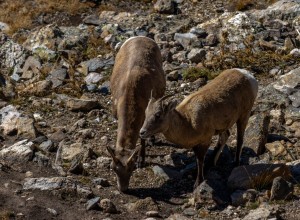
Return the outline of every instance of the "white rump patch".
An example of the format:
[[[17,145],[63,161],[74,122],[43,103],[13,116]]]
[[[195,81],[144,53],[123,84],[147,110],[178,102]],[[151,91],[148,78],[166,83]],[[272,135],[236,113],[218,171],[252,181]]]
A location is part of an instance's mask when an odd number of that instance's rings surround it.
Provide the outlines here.
[[[133,39],[138,38],[147,38],[153,41],[154,42],[156,42],[152,39],[144,36],[133,36],[135,37],[131,37],[126,40],[122,45],[120,48],[120,49],[127,43]]]
[[[235,68],[233,69],[237,70],[246,76],[250,82],[252,89],[252,90],[256,97],[258,90],[258,83],[257,81],[251,72],[247,70],[238,68]]]

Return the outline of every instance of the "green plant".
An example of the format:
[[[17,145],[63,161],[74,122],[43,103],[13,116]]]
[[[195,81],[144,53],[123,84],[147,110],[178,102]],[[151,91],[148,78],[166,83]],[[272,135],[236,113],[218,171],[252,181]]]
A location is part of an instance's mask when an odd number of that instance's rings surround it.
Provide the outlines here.
[[[206,80],[210,80],[216,77],[219,73],[218,71],[216,72],[207,68],[189,67],[183,71],[183,78],[187,80],[194,81],[200,78],[205,78]]]

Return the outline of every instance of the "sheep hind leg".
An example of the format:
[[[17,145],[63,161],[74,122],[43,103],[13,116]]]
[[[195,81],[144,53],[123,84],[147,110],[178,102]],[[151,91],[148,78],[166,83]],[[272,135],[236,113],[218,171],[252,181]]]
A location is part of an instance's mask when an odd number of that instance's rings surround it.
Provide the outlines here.
[[[194,185],[194,189],[202,182],[204,178],[203,177],[203,165],[205,156],[207,151],[209,147],[209,145],[200,145],[202,146],[197,146],[193,147],[193,149],[195,156],[197,160],[197,177]]]
[[[141,147],[138,154],[137,164],[137,168],[141,168],[145,166],[145,155],[146,141],[145,139],[141,139]]]
[[[250,111],[246,116],[246,117],[239,119],[236,124],[237,124],[237,145],[235,159],[235,166],[239,166],[240,164],[240,160],[242,149],[244,134],[248,121],[248,120],[250,116]]]
[[[230,134],[229,130],[225,130],[227,131],[222,132],[219,136],[217,144],[215,148],[214,147],[213,156],[213,165],[216,166],[218,159],[228,139],[230,135]]]

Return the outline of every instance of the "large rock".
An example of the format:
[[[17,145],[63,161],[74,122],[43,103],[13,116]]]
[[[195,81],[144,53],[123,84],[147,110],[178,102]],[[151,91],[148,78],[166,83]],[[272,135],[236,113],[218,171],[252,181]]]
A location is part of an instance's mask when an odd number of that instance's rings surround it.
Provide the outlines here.
[[[288,94],[300,84],[300,68],[298,68],[293,70],[292,70],[288,73],[280,77],[278,81],[273,84],[273,87],[281,92]]]
[[[293,184],[285,180],[281,177],[276,177],[273,181],[272,187],[271,190],[271,194],[270,199],[273,200],[286,200],[292,198],[294,189]]]
[[[270,120],[270,116],[267,114],[258,114],[251,117],[250,118],[247,127],[245,131],[244,139],[244,143],[243,145],[252,149],[257,155],[262,155],[265,151],[265,145],[267,141],[268,131]]]
[[[252,15],[256,20],[260,20],[263,22],[273,20],[278,20],[276,19],[287,21],[291,21],[300,14],[300,3],[298,0],[294,1],[286,0],[280,0],[271,5],[266,9],[262,10],[257,10],[253,11]]]
[[[20,141],[9,147],[4,147],[0,152],[0,158],[7,161],[14,162],[24,162],[32,160],[33,156],[33,142],[31,142],[27,140],[22,140],[24,141]]]
[[[45,178],[41,177],[43,178],[26,178],[24,181],[23,186],[23,190],[37,190],[48,191],[59,190],[66,191],[69,193],[73,193],[76,195],[80,195],[86,198],[92,195],[92,192],[90,188],[85,187],[81,186],[78,182],[70,178],[64,177],[57,177]]]
[[[234,190],[237,189],[244,189],[263,188],[267,186],[272,183],[273,179],[279,176],[281,176],[286,179],[288,179],[292,176],[290,170],[288,166],[284,164],[255,164],[253,165],[241,166],[234,168],[229,177],[227,183],[228,187]]]
[[[0,58],[1,62],[0,63],[0,67],[5,68],[12,68],[14,72],[22,70],[19,68],[23,65],[29,53],[25,48],[18,44],[14,42],[5,35],[0,33]]]

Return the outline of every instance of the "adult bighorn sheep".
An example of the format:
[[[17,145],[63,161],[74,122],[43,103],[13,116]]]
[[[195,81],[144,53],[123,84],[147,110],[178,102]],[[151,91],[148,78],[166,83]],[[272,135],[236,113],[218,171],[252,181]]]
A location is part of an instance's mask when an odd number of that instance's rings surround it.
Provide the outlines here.
[[[111,166],[117,177],[117,185],[119,190],[123,192],[127,190],[130,178],[137,162],[138,166],[142,166],[145,160],[145,140],[141,138],[141,147],[135,146],[139,137],[139,131],[143,124],[145,117],[145,112],[150,96],[157,99],[164,95],[166,84],[165,75],[162,66],[162,60],[160,50],[156,43],[152,39],[145,37],[131,37],[121,47],[116,57],[115,63],[110,81],[111,85],[113,108],[112,107],[113,114],[118,120],[116,148],[106,147],[113,160]]]
[[[209,147],[213,135],[219,135],[219,139],[214,151],[214,163],[215,165],[221,152],[230,134],[229,130],[236,122],[237,128],[237,146],[235,158],[235,164],[239,164],[240,157],[243,141],[244,132],[258,91],[258,84],[255,78],[248,71],[241,69],[230,69],[224,71],[216,78],[196,92],[189,95],[178,105],[173,101],[165,103],[163,98],[157,100],[153,99],[150,100],[146,109],[146,117],[143,125],[140,131],[141,138],[146,138],[157,133],[163,133],[167,140],[179,145],[184,148],[190,149],[192,148],[197,159],[198,169],[197,178],[194,187],[197,187],[203,180],[203,164],[205,155]]]

